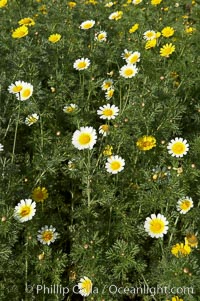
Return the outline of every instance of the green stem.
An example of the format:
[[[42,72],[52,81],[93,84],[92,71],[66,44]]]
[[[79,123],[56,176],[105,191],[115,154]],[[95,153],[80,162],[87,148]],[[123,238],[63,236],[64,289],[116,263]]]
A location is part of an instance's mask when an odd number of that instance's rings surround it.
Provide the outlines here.
[[[108,239],[109,238],[111,226],[111,222],[112,212],[112,206],[110,207],[109,218],[108,230],[108,234],[107,232],[108,235]]]
[[[14,139],[12,152],[12,156],[11,163],[15,162],[14,161],[15,153],[16,144],[17,134],[19,122],[20,112],[20,102],[18,108],[18,113],[16,123],[15,130]]]
[[[173,237],[174,231],[173,231],[170,236],[169,241],[169,246],[171,242]],[[174,226],[175,228],[177,224],[179,219],[179,215],[178,215],[175,221]]]
[[[126,108],[129,98],[131,83],[130,81],[129,83],[127,95],[124,106],[121,112],[121,116]]]

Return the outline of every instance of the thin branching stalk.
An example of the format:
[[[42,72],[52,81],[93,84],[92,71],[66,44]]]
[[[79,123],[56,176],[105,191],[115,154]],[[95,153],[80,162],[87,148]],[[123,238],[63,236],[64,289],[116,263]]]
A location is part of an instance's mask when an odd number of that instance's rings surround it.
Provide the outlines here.
[[[16,145],[17,135],[19,122],[20,114],[20,103],[19,101],[18,111],[16,123],[14,137],[13,147],[12,152],[12,156],[11,163],[13,163],[15,158],[15,151]]]

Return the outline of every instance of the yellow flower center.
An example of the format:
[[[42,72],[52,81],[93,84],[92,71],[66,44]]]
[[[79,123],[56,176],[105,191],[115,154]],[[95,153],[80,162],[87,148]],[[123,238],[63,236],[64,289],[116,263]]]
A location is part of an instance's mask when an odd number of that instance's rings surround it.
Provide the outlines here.
[[[20,216],[23,217],[24,217],[30,214],[31,208],[30,210],[30,206],[25,206],[27,205],[23,206],[20,212]]]
[[[22,93],[22,97],[29,97],[31,93],[30,89],[25,89]]]
[[[89,22],[83,25],[84,30],[85,29],[88,29],[92,27],[92,23]]]
[[[42,235],[42,239],[47,242],[51,240],[52,240],[53,236],[53,235],[52,231],[45,231]]]
[[[150,227],[150,231],[154,233],[155,234],[159,234],[163,232],[164,228],[164,224],[162,220],[156,219],[152,221]]]
[[[185,200],[181,203],[180,207],[182,210],[186,210],[189,209],[191,204],[189,200]]]
[[[114,170],[118,170],[121,166],[120,162],[116,161],[113,161],[111,164],[111,169]]]
[[[104,33],[100,33],[98,36],[98,40],[101,40],[105,38],[105,34]]]
[[[87,133],[82,133],[79,138],[79,143],[82,145],[88,144],[91,140],[91,135]]]
[[[134,74],[134,73],[133,69],[129,69],[131,68],[127,69],[124,71],[124,72],[126,76],[130,76]]]
[[[108,108],[109,109],[105,109],[103,112],[103,115],[108,116],[112,116],[113,114],[113,110]]]
[[[88,279],[89,280],[84,280],[84,282],[82,284],[82,289],[87,293],[89,293],[91,291],[92,287],[91,281]]]
[[[130,63],[132,64],[136,63],[139,57],[138,55],[134,55],[136,56],[132,56],[129,60]]]
[[[105,83],[104,83],[103,87],[105,88],[103,89],[107,89],[106,90],[110,88],[111,87],[111,83],[109,82]]]
[[[186,149],[185,145],[181,142],[176,142],[172,147],[172,152],[175,154],[180,155],[184,153]]]
[[[13,87],[13,92],[17,93],[21,91],[23,87],[20,85]]]
[[[82,61],[78,63],[78,68],[81,69],[86,67],[86,62],[84,61]]]

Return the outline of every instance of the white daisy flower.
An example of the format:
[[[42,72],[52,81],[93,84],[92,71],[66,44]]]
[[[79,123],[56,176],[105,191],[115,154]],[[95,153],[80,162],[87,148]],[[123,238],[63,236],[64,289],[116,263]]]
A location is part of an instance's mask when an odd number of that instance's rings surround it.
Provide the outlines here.
[[[88,277],[84,276],[85,277],[81,278],[79,283],[78,284],[79,292],[82,296],[86,297],[90,295],[92,292],[92,282]]]
[[[153,40],[157,38],[156,32],[152,30],[150,30],[146,31],[143,35],[144,39],[148,41],[151,40]]]
[[[23,81],[17,80],[19,81],[15,81],[14,85],[13,82],[8,88],[9,93],[15,94],[20,92],[23,88],[26,83]]]
[[[137,5],[141,3],[143,1],[141,0],[134,0],[131,2],[135,5]]]
[[[105,105],[100,107],[98,111],[97,109],[97,114],[101,116],[99,117],[102,119],[112,120],[110,119],[115,119],[116,117],[119,113],[119,109],[118,107],[114,105],[107,104]]]
[[[122,66],[119,72],[120,75],[125,78],[131,78],[135,76],[136,76],[137,72],[138,74],[138,68],[134,65],[130,64],[126,64],[128,65],[124,65],[123,68]]]
[[[125,160],[120,157],[117,155],[113,156],[110,156],[107,160],[105,167],[107,171],[108,172],[113,174],[117,174],[117,173],[122,171],[124,168],[125,164]]]
[[[89,20],[82,22],[80,26],[81,29],[86,30],[90,29],[91,28],[95,25],[95,21],[93,20]]]
[[[32,219],[35,214],[36,210],[36,203],[30,199],[24,199],[26,200],[21,200],[15,208],[14,212],[14,216],[17,220],[21,222],[25,222]]]
[[[100,31],[100,32],[95,34],[95,40],[99,42],[105,42],[107,39],[107,33],[104,31]]]
[[[116,21],[122,18],[123,12],[121,11],[117,11],[112,13],[109,15],[109,20],[116,20]]]
[[[104,124],[100,126],[99,129],[99,133],[103,135],[103,137],[106,137],[108,135],[109,129],[109,125],[105,124]]]
[[[108,100],[111,99],[114,93],[114,89],[112,88],[111,88],[107,90],[105,94],[105,98]]]
[[[72,104],[66,105],[64,106],[63,111],[63,112],[68,113],[72,113],[78,110],[78,106],[76,104],[70,103]]]
[[[0,151],[1,153],[4,149],[4,146],[0,143]]]
[[[73,66],[76,70],[81,71],[79,70],[84,70],[88,68],[90,64],[90,60],[87,58],[80,58],[82,59],[78,59],[74,62]]]
[[[189,143],[188,145],[187,140],[185,140],[182,138],[180,138],[176,137],[176,138],[171,140],[167,147],[169,154],[173,156],[174,157],[182,157],[187,154],[187,153],[189,149]]]
[[[29,126],[30,126],[37,122],[39,118],[39,115],[35,113],[34,114],[28,115],[25,120],[25,124]]]
[[[96,130],[92,127],[81,127],[80,130],[76,130],[73,135],[72,139],[72,143],[75,147],[76,148],[80,150],[87,149],[92,149],[96,142],[97,138]]]
[[[49,245],[54,242],[57,238],[58,237],[58,233],[57,233],[55,228],[51,225],[50,227],[46,225],[45,226],[41,228],[38,232],[39,234],[37,236],[38,241],[45,245],[45,244]]]
[[[135,64],[140,61],[140,52],[136,51],[132,53],[126,60],[127,64]]]
[[[181,214],[186,214],[193,206],[193,202],[191,197],[185,196],[187,197],[184,197],[178,200],[177,205],[177,210],[180,211]]]
[[[17,99],[21,101],[27,100],[32,96],[33,92],[33,85],[32,85],[29,83],[24,83],[22,90],[18,93],[16,95]]]
[[[102,90],[104,91],[109,89],[112,88],[113,82],[113,80],[111,79],[108,79],[104,80],[101,86]]]
[[[157,216],[155,214],[151,214],[151,217],[147,217],[145,221],[144,227],[146,232],[153,238],[158,238],[163,237],[163,235],[167,233],[168,229],[168,222],[164,216],[159,213]]]
[[[133,54],[133,51],[130,51],[126,49],[124,49],[124,51],[121,55],[121,57],[125,60],[127,60],[129,56]]]

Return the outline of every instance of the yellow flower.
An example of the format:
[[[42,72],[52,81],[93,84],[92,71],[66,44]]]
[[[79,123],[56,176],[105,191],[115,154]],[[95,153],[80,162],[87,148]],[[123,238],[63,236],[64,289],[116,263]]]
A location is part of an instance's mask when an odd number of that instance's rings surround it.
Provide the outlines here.
[[[157,5],[158,5],[163,1],[161,0],[151,0],[151,4],[156,6]]]
[[[142,136],[144,137],[140,137],[137,142],[136,144],[139,149],[145,151],[152,149],[154,147],[156,147],[156,141],[155,137],[151,136]]]
[[[175,296],[173,297],[172,297],[171,301],[185,301],[183,299],[178,297],[179,296]],[[167,300],[165,301],[169,301],[171,300]]]
[[[147,41],[145,45],[145,49],[155,48],[153,47],[155,47],[157,43],[157,39],[155,39]]]
[[[121,11],[117,11],[112,13],[111,13],[109,17],[110,20],[116,20],[116,21],[122,18],[123,12]]]
[[[165,37],[169,37],[173,36],[174,32],[175,32],[174,29],[174,28],[168,26],[168,27],[163,28],[162,32],[162,36]]]
[[[160,50],[160,55],[163,57],[167,57],[168,59],[169,55],[171,55],[175,50],[175,46],[171,44],[173,43],[168,44],[168,43],[164,45]]]
[[[6,6],[7,2],[7,0],[0,0],[0,8],[2,8]]]
[[[46,5],[43,5],[38,8],[38,9],[41,13],[45,15],[46,13],[47,15],[47,12]]]
[[[190,254],[191,250],[190,246],[188,244],[178,243],[172,247],[171,252],[173,255],[179,258],[179,257],[186,256]]]
[[[185,244],[186,244],[192,247],[197,247],[198,245],[198,239],[196,235],[191,233],[188,233],[185,238]]]
[[[23,25],[19,27],[13,31],[12,36],[14,38],[21,38],[27,35],[28,33],[28,27],[24,25]]]
[[[40,188],[42,187],[39,186],[33,190],[32,195],[33,200],[37,202],[42,202],[46,199],[48,198],[48,193],[46,188],[44,187]]]
[[[111,156],[112,154],[113,147],[109,145],[106,145],[106,146],[103,151],[103,155],[106,156]]]
[[[135,33],[133,32],[137,31],[138,27],[139,29],[139,24],[137,23],[135,24],[129,29],[129,33]]]
[[[76,6],[76,2],[69,1],[71,2],[67,2],[69,3],[67,4],[70,8],[74,8]]]
[[[193,27],[186,27],[185,30],[185,32],[189,34],[193,33],[196,29]]]
[[[48,41],[52,43],[56,43],[61,39],[61,35],[59,34],[53,34],[49,36]]]
[[[21,19],[18,23],[20,25],[30,26],[34,26],[35,24],[34,20],[33,19],[28,17],[28,18]]]

